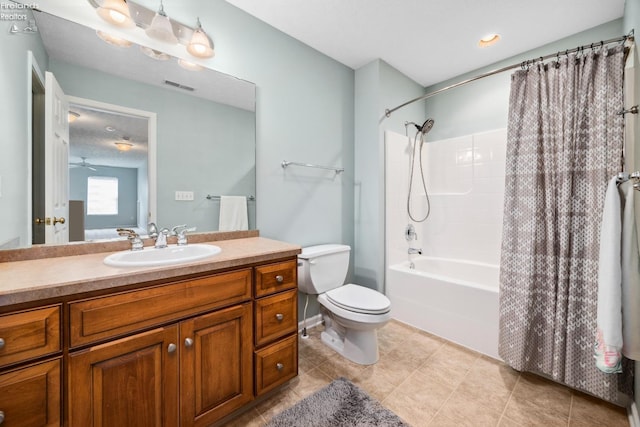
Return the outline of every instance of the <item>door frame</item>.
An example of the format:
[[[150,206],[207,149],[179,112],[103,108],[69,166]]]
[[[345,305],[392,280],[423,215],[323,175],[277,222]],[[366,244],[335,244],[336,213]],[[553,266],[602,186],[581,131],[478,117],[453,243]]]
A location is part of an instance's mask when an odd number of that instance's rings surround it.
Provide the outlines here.
[[[78,105],[84,107],[112,112],[125,115],[142,117],[147,119],[148,127],[147,131],[148,133],[147,171],[148,175],[148,199],[149,212],[147,222],[157,222],[157,174],[156,160],[157,136],[157,113],[127,107],[120,105],[107,103],[90,99],[67,95],[67,99],[70,104]],[[146,227],[146,223],[141,225]]]
[[[40,67],[32,51],[27,51],[27,86],[26,90],[27,108],[26,114],[27,118],[26,123],[27,147],[26,166],[27,174],[25,194],[26,194],[26,214],[27,218],[26,229],[26,246],[31,246],[32,238],[32,224],[34,220],[32,213],[33,206],[32,205],[32,187],[33,183],[32,180],[33,132],[33,103],[32,99],[33,83],[33,78],[36,77],[43,88],[45,87],[45,79]]]

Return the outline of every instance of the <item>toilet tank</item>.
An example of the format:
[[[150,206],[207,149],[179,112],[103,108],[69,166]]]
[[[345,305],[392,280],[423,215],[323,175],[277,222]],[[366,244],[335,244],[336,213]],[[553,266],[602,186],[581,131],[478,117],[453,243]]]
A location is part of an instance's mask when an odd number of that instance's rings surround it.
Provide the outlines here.
[[[348,269],[349,263],[350,247],[346,245],[334,244],[326,244],[303,248],[302,253],[298,255],[298,286],[301,292],[308,294],[320,294],[343,285]]]

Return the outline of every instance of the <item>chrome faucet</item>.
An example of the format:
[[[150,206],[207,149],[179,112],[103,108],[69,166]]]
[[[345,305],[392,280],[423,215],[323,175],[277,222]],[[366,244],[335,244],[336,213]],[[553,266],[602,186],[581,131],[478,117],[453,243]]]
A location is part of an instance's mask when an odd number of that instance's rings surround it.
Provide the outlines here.
[[[406,241],[417,240],[418,237],[414,227],[413,224],[408,224],[405,229],[405,237]]]
[[[187,232],[192,232],[196,230],[196,227],[187,228],[186,224],[182,224],[184,225],[179,225],[172,228],[171,233],[172,236],[177,236],[177,245],[182,246],[187,245]]]
[[[166,228],[164,228],[159,231],[155,223],[148,223],[148,231],[149,237],[155,239],[155,243],[154,247],[159,249],[167,247],[167,237],[169,234],[169,230]]]
[[[408,254],[422,254],[422,249],[420,248],[415,248],[409,247],[408,250]]]
[[[158,249],[165,248],[167,247],[167,237],[170,233],[169,229],[165,228],[162,228],[157,234],[154,247]]]
[[[121,236],[126,236],[131,243],[131,250],[134,251],[143,250],[144,244],[139,235],[135,231],[130,229],[119,228],[115,231]]]

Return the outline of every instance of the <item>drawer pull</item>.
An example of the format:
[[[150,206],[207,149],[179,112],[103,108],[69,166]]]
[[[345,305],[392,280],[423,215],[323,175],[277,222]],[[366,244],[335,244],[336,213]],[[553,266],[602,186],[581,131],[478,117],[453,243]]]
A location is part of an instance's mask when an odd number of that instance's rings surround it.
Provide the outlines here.
[[[184,344],[185,342],[185,347],[190,347],[192,346],[194,342],[193,339],[189,338],[186,338]]]
[[[276,368],[278,371],[282,371],[284,369],[284,365],[282,363],[278,363],[276,364]]]
[[[275,279],[278,283],[282,283],[284,281],[284,277],[281,275],[277,275],[275,278]]]
[[[281,313],[277,313],[275,316],[277,321],[281,322],[284,318],[284,315]]]
[[[3,349],[4,349],[5,345],[5,340],[2,338],[0,338],[0,350]]]
[[[168,353],[174,353],[177,349],[177,348],[176,344],[172,343],[171,342],[168,346],[167,351],[168,349]]]
[[[4,411],[0,411],[0,424],[4,423],[5,417]]]

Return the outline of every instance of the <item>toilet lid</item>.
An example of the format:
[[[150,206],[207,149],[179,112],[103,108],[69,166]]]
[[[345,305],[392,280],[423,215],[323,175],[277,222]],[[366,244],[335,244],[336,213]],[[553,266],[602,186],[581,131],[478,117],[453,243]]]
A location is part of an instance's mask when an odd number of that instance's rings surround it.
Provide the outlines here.
[[[346,310],[360,313],[371,314],[382,314],[390,311],[390,300],[383,294],[372,289],[353,284],[347,284],[326,292],[327,298],[334,304]]]

